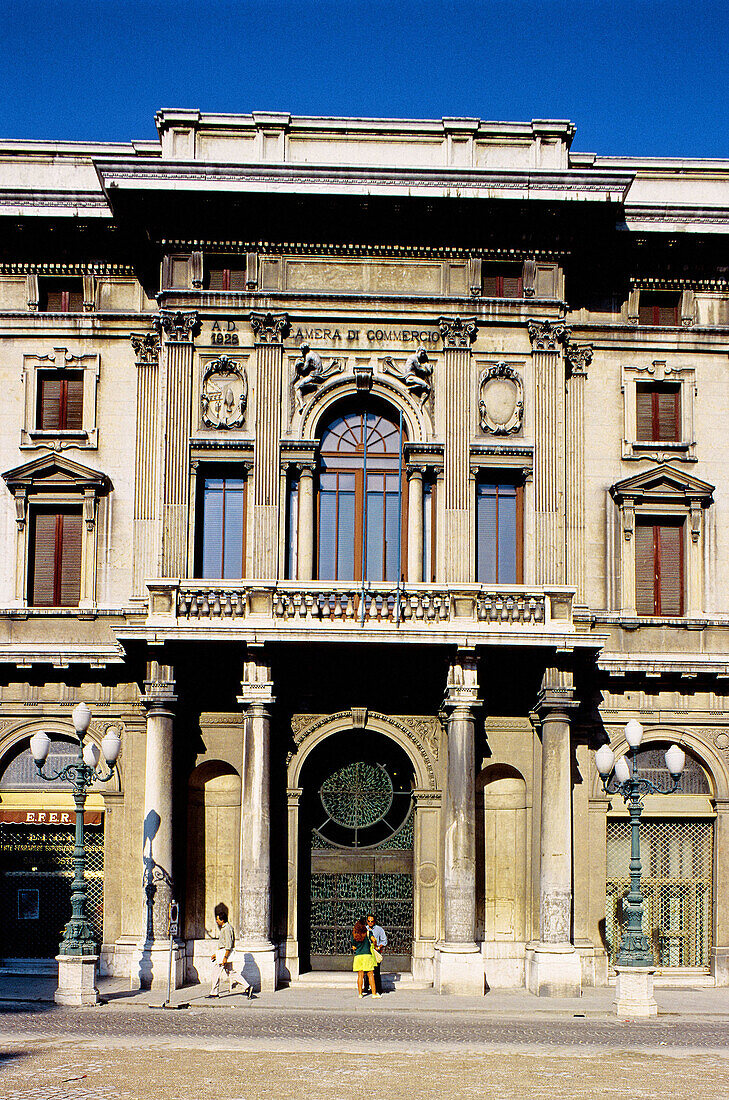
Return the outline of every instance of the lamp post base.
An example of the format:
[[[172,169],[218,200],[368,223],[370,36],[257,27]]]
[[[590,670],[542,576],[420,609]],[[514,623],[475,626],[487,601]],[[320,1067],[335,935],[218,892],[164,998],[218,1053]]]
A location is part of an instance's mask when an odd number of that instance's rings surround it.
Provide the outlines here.
[[[617,1017],[640,1018],[649,1018],[657,1015],[658,1007],[653,995],[654,967],[624,967],[616,966],[616,994],[614,1003]]]
[[[57,955],[56,959],[58,966],[58,986],[54,996],[55,1003],[70,1006],[85,1006],[99,1004],[99,995],[96,982],[99,955]]]

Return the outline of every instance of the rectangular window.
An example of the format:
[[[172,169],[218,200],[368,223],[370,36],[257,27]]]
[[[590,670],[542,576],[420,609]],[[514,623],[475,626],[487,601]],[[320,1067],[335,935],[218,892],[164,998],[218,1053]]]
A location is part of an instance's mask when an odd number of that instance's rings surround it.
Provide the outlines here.
[[[287,510],[286,574],[287,579],[296,579],[298,575],[298,542],[299,480],[297,476],[292,476],[289,483]]]
[[[654,616],[681,616],[683,612],[683,523],[664,521],[660,523],[649,521],[639,521],[636,525],[635,535],[636,573],[636,610],[639,615]]]
[[[31,522],[29,600],[32,606],[45,607],[77,607],[80,597],[82,541],[83,527],[81,509],[67,508],[58,510],[38,509],[33,513]]]
[[[436,482],[435,478],[424,477],[423,482],[423,555],[422,572],[423,580],[427,583],[435,582],[436,561],[435,557],[436,547],[435,535],[436,527]]]
[[[83,312],[83,280],[79,277],[72,277],[63,279],[40,279],[40,291],[39,310],[45,312],[74,313]]]
[[[662,327],[675,327],[679,325],[680,294],[672,292],[653,292],[641,291],[639,301],[639,324]]]
[[[37,429],[45,431],[81,431],[83,427],[83,371],[38,371]]]
[[[201,495],[199,511],[202,522],[202,531],[200,540],[198,574],[205,578],[226,579],[240,579],[244,576],[245,564],[245,541],[247,509],[247,478],[234,470],[226,471],[223,477],[219,474],[205,476],[201,480]]]
[[[206,288],[212,291],[236,291],[243,292],[246,288],[246,264],[245,257],[233,256],[210,256],[207,266]]]
[[[667,385],[638,383],[636,387],[636,441],[679,442],[681,438],[680,411],[680,387],[676,385]]]
[[[481,583],[513,584],[522,582],[522,488],[512,483],[479,481],[477,485],[476,516],[476,580]]]
[[[502,298],[521,298],[523,293],[522,265],[517,263],[507,263],[503,264],[483,264],[482,290],[483,296]]]

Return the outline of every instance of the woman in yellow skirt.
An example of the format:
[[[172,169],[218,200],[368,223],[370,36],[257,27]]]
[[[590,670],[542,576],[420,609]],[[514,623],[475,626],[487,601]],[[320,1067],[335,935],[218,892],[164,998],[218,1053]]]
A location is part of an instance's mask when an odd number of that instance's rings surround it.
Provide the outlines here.
[[[368,975],[370,990],[374,998],[382,996],[375,991],[374,972],[375,961],[372,952],[372,938],[364,921],[358,920],[353,929],[352,939],[353,963],[353,970],[357,975],[357,985],[359,998],[363,997],[363,987],[364,973]]]

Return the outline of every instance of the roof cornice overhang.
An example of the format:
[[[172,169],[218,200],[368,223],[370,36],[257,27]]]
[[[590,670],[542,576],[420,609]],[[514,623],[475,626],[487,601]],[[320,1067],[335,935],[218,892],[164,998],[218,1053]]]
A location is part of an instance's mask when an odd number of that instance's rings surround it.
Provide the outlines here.
[[[101,191],[44,190],[13,188],[2,188],[0,192],[0,216],[15,217],[44,217],[49,218],[70,217],[78,219],[97,218],[111,220],[112,212],[107,199]]]
[[[138,158],[97,158],[94,163],[104,191],[113,207],[115,192],[147,192],[184,191],[200,193],[273,193],[299,195],[330,195],[442,198],[562,202],[577,201],[620,205],[635,177],[632,172],[583,170],[551,171],[544,170],[504,171],[446,168],[387,168],[298,164],[239,164],[145,160]]]

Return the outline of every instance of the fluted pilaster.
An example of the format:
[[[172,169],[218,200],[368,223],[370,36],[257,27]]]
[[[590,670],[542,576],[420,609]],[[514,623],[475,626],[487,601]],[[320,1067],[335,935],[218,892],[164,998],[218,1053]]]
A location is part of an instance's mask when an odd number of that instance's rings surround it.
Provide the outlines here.
[[[187,542],[189,526],[189,459],[190,411],[194,345],[193,338],[200,325],[197,312],[185,312],[161,311],[159,323],[165,337],[165,365],[164,390],[165,429],[163,435],[162,504],[162,575],[167,576],[185,576],[187,571]]]
[[[159,363],[160,339],[158,331],[130,335],[136,358],[137,378],[134,525],[133,591],[135,595],[145,594],[144,581],[159,574],[161,537],[159,506]]]
[[[585,585],[586,578],[585,549],[586,516],[585,497],[585,388],[587,380],[587,369],[592,359],[592,349],[586,345],[567,345],[566,354],[569,371],[566,395],[566,562],[565,583],[575,586],[577,602],[584,603],[586,598]]]
[[[281,394],[283,359],[283,339],[290,329],[287,314],[251,314],[251,326],[254,332],[256,349],[256,432],[254,455],[253,575],[258,578],[276,578],[278,569],[278,539],[281,498],[279,472],[279,451],[281,428]]]
[[[534,365],[535,448],[534,467],[535,509],[535,580],[537,584],[565,584],[565,503],[566,481],[565,452],[565,371],[561,346],[569,341],[569,330],[561,323],[528,321]]]
[[[475,318],[456,318],[439,318],[438,323],[443,341],[444,355],[443,382],[444,420],[447,432],[445,452],[444,503],[444,519],[448,542],[448,552],[445,559],[445,581],[462,582],[472,579],[473,571],[470,532],[469,466],[471,429],[470,372],[471,345],[476,338],[477,330]]]

